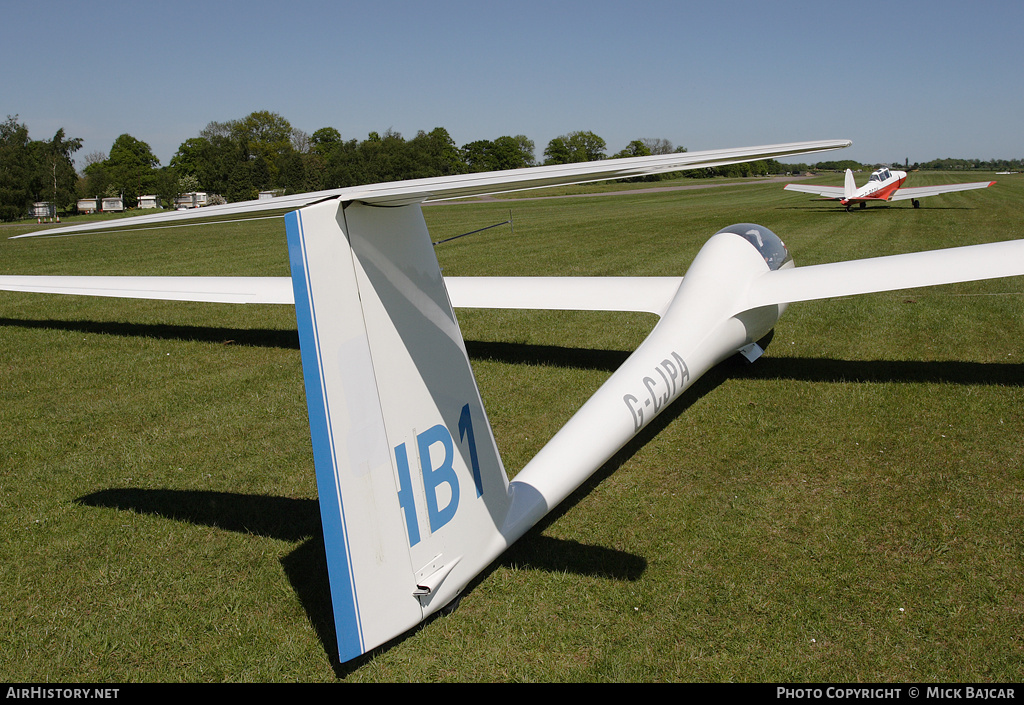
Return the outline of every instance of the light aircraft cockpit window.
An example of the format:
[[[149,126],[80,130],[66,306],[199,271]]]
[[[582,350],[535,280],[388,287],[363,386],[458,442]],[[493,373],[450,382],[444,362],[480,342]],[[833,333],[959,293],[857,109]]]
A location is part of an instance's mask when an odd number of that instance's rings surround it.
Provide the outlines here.
[[[718,233],[727,232],[741,236],[753,245],[760,253],[771,270],[777,270],[784,264],[792,259],[788,250],[780,238],[770,230],[760,225],[748,223],[738,223],[722,229]]]

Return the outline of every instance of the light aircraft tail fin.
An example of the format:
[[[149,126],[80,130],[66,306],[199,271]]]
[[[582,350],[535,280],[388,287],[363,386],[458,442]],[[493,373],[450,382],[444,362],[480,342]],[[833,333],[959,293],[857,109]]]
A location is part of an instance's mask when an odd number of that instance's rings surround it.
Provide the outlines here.
[[[857,189],[853,173],[851,169],[847,169],[845,173],[844,190],[844,200],[849,200],[856,194]]]
[[[379,207],[331,200],[288,214],[286,222],[305,385],[340,658],[347,661],[403,633],[446,604],[505,547],[499,528],[509,508],[508,484],[419,206]]]

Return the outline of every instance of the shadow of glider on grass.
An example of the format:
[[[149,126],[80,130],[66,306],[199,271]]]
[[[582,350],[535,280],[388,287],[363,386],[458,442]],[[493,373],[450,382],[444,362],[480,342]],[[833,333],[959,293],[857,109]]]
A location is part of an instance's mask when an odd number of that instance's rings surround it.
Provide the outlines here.
[[[56,236],[80,232],[183,224],[201,217],[238,218],[285,207],[291,278],[65,277],[0,277],[0,288],[9,290],[213,302],[294,303],[296,315],[340,660],[345,662],[396,637],[452,601],[474,577],[579,486],[707,370],[737,352],[754,361],[762,352],[757,342],[769,333],[790,302],[1024,274],[1024,240],[797,268],[779,237],[754,223],[732,225],[711,236],[683,277],[443,278],[420,207],[426,201],[674,171],[839,148],[850,142],[834,140],[604,161],[390,183],[43,231],[32,235]],[[452,307],[643,311],[661,316],[650,335],[511,482],[503,468]]]

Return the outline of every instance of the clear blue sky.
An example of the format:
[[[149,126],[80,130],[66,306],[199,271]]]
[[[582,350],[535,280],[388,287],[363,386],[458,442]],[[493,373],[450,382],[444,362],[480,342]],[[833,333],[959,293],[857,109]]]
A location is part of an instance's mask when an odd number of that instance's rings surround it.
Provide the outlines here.
[[[523,133],[535,142],[538,159],[550,139],[574,130],[591,130],[605,139],[611,154],[638,137],[661,137],[693,150],[826,138],[850,138],[855,146],[834,155],[869,162],[963,158],[1024,158],[1021,124],[1024,113],[1024,3],[1019,0],[875,0],[865,3],[714,0],[545,1],[263,0],[158,3],[0,0],[4,29],[0,49],[0,118],[17,114],[34,139],[50,139],[59,127],[85,141],[77,161],[89,152],[106,152],[123,132],[147,142],[165,166],[183,141],[198,134],[207,123],[241,118],[257,109],[276,112],[307,133],[331,125],[349,140],[392,129],[411,139],[417,131],[445,127],[457,144]]]

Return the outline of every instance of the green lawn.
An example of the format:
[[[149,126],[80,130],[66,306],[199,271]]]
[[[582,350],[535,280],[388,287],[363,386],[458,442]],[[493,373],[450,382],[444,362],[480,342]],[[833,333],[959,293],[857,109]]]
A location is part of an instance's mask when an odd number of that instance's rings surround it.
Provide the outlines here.
[[[471,586],[457,608],[364,659],[337,666],[295,323],[291,307],[191,304],[0,293],[0,681],[725,681],[1018,682],[1024,679],[1024,352],[1024,277],[791,305],[765,357],[752,366],[726,364],[710,373]],[[711,189],[608,195],[538,200],[526,198],[429,206],[423,209],[436,241],[512,218],[514,222],[436,248],[447,275],[679,275],[709,235],[731,222],[759,222],[783,237],[800,265],[1023,237],[1024,176],[914,173],[907,185],[997,178],[993,188],[856,211],[781,190],[782,183],[727,184]],[[506,467],[514,475],[644,337],[656,320],[644,315],[460,310],[459,319]],[[0,274],[288,274],[283,225],[265,221],[149,233],[7,240],[36,226],[0,227]]]

